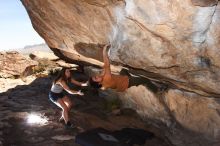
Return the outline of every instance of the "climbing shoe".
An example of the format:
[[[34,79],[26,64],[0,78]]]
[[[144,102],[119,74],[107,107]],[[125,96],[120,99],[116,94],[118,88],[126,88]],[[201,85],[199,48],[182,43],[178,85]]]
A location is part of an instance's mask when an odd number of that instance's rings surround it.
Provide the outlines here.
[[[71,123],[71,122],[68,121],[65,125],[65,129],[68,129],[66,130],[71,129],[77,128],[76,127],[76,125]]]

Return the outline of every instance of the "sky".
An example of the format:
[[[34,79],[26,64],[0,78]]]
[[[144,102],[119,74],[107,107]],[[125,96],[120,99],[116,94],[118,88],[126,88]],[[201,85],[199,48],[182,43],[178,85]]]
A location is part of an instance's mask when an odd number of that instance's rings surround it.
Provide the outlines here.
[[[22,48],[27,45],[31,45],[44,43],[44,41],[33,28],[31,22],[27,13],[24,7],[20,1],[21,0],[0,0],[0,51],[7,50],[15,50],[18,48]]]

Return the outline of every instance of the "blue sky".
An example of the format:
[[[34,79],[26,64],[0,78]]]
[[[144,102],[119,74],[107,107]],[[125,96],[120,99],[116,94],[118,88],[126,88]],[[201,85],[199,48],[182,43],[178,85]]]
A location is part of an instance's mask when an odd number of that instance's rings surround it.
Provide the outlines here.
[[[0,0],[0,51],[5,50],[11,49],[22,48],[27,45],[39,44],[44,42],[44,41],[37,33],[33,28],[31,24],[31,22],[25,9],[20,0]]]

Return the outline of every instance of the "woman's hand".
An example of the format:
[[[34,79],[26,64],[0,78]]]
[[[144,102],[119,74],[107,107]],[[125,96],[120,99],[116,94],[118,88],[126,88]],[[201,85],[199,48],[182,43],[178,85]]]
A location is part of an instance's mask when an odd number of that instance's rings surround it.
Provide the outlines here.
[[[86,82],[81,84],[82,87],[88,86],[89,82],[88,81]]]
[[[83,96],[84,95],[83,91],[82,93],[80,89],[77,93],[78,95]]]

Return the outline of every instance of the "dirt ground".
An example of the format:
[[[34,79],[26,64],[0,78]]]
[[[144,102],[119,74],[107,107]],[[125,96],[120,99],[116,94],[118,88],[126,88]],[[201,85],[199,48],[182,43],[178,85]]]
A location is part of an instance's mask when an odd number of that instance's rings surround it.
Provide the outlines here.
[[[89,89],[83,89],[85,96],[69,96],[74,103],[74,106],[70,113],[71,120],[77,127],[73,129],[65,129],[63,124],[58,121],[61,114],[61,110],[51,102],[48,99],[48,95],[53,77],[43,77],[25,81],[27,83],[15,82],[9,87],[4,87],[4,91],[2,90],[0,94],[0,146],[80,146],[75,143],[75,137],[77,134],[89,129],[100,127],[110,130],[118,130],[125,127],[145,129],[154,133],[156,137],[150,140],[146,141],[146,146],[170,146],[168,140],[160,133],[160,129],[151,126],[142,121],[132,110],[126,109],[116,109],[112,111],[106,110],[105,103],[106,105],[106,100],[102,97],[95,90]],[[28,117],[32,112],[42,117],[47,119],[47,122],[43,124],[31,124],[26,121]],[[10,82],[9,81],[5,82],[1,79],[1,85],[8,86],[5,84]]]

